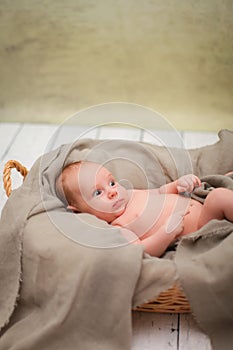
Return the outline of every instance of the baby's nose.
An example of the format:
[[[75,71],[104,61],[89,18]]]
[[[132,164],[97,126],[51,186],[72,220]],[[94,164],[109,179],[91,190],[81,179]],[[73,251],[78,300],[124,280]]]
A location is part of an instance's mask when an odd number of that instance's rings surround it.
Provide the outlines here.
[[[118,194],[116,189],[111,189],[110,191],[109,189],[108,195],[109,199],[115,198]]]

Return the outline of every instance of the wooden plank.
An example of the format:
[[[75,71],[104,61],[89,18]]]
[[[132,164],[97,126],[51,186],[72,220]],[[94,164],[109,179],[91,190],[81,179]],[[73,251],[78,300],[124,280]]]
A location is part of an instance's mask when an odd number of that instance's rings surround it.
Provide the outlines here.
[[[34,161],[41,155],[45,152],[47,147],[56,127],[55,125],[47,124],[24,124],[20,131],[15,138],[15,139],[7,153],[5,155],[3,160],[15,159],[23,163],[25,166],[30,168]]]
[[[20,129],[22,126],[18,123],[0,123],[0,159],[2,159],[3,158],[5,153],[9,148],[11,144],[14,140],[14,137],[16,137],[17,133]]]
[[[211,346],[209,338],[201,331],[191,314],[182,314],[184,315],[180,315],[179,334],[179,350],[198,350],[196,349],[205,350],[211,350]]]
[[[0,167],[0,183],[1,181],[0,190],[0,212],[7,198],[5,194],[5,192],[3,188],[3,174],[4,162],[3,160],[4,156],[8,151],[11,145],[14,141],[17,134],[20,129],[20,124],[16,123],[1,123],[0,126],[0,160],[1,158]]]
[[[190,149],[191,149],[208,145],[212,144],[218,141],[219,139],[217,133],[209,132],[200,132],[200,133],[185,131],[183,134],[185,148]]]
[[[3,168],[5,164],[8,160],[13,159],[17,160],[29,169],[30,169],[35,160],[46,151],[50,139],[56,128],[56,125],[44,124],[23,124],[20,130],[17,134],[12,141],[11,146],[7,149],[1,162],[0,169],[0,180],[1,184],[0,201],[0,211],[7,200],[7,197],[3,188]],[[18,171],[12,171],[12,187],[16,188],[21,185],[22,181],[22,176],[16,172]],[[13,130],[16,127],[12,124]]]
[[[70,143],[72,143],[80,139],[88,138],[92,138],[92,139],[97,137],[98,129],[96,128],[90,128],[82,126],[72,125],[60,125],[62,126],[58,126],[56,132],[55,132],[51,141],[50,149],[54,149],[58,147],[63,144]]]
[[[163,314],[153,313],[137,312],[133,312],[133,329],[132,346],[132,350],[156,350],[154,349],[163,350],[177,350],[178,321],[178,316],[174,314]]]

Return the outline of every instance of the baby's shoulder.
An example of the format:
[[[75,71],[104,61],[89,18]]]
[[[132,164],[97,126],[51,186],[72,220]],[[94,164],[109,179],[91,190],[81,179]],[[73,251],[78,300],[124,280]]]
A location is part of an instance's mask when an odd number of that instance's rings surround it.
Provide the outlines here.
[[[132,189],[134,190],[128,190],[129,196],[129,200],[125,208],[124,212],[111,223],[111,224],[115,225],[126,226],[136,218],[141,215],[143,208],[145,208],[145,205],[148,201],[148,191],[146,190],[136,190]]]

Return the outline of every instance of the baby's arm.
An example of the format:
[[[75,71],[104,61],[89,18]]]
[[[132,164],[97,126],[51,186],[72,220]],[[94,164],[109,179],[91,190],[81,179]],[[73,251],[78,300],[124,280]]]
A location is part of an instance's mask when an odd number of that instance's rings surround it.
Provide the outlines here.
[[[201,186],[201,182],[199,178],[196,176],[192,174],[187,174],[189,175],[185,175],[174,181],[170,183],[164,185],[159,188],[158,191],[159,194],[172,193],[176,194],[178,193],[182,193],[186,192],[191,193],[195,187],[197,187]]]
[[[170,216],[167,221],[165,225],[163,225],[152,235],[146,238],[141,240],[141,244],[143,245],[146,252],[153,256],[159,257],[164,254],[169,245],[177,238],[180,236],[183,231],[184,227],[184,223],[183,221],[184,217],[189,211],[185,213],[181,212],[177,212]]]
[[[167,248],[172,242],[174,240],[174,236],[170,233],[166,233],[165,227],[163,225],[156,233],[142,240],[138,238],[138,236],[131,231],[127,229],[121,227],[120,230],[123,237],[129,242],[135,244],[139,244],[143,246],[144,251],[153,256],[159,257],[164,253]]]
[[[119,227],[121,231],[121,233],[126,239],[128,241],[135,244],[141,244],[147,253],[153,256],[159,257],[164,254],[169,245],[182,233],[184,228],[183,218],[188,212],[185,213],[181,212],[177,212],[169,217],[165,225],[163,225],[152,235],[144,239],[139,239],[137,235],[133,232],[123,227]]]

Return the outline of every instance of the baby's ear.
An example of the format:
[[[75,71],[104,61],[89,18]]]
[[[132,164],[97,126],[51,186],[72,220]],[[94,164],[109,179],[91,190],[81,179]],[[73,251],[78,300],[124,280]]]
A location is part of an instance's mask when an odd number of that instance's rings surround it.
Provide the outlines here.
[[[78,212],[77,208],[71,205],[69,205],[68,204],[67,209],[73,211],[74,212]]]

